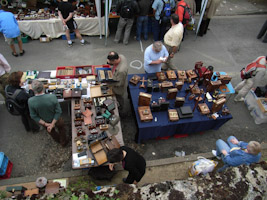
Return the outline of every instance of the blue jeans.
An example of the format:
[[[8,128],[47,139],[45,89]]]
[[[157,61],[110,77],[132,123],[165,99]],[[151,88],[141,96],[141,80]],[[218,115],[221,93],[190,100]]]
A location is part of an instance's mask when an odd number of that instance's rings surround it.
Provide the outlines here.
[[[137,33],[136,40],[139,41],[140,41],[141,37],[142,30],[143,30],[144,36],[144,40],[147,40],[148,38],[148,16],[139,16],[137,19]]]
[[[226,150],[228,154],[232,148],[235,147],[240,147],[237,145],[232,143],[230,140],[235,138],[236,139],[234,136],[230,136],[229,138],[228,136],[227,143],[220,139],[216,141],[216,149],[217,153],[216,151],[217,156],[221,156],[219,157],[223,156],[222,152],[221,154],[222,150]]]

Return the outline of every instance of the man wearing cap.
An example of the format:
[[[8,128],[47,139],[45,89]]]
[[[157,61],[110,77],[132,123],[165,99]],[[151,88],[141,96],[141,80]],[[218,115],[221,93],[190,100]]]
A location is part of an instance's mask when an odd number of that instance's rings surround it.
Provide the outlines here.
[[[159,72],[161,71],[162,63],[164,63],[167,61],[169,54],[165,46],[159,41],[157,41],[155,42],[146,48],[144,55],[144,68],[146,73],[154,73]]]
[[[110,51],[107,57],[107,63],[112,66],[113,80],[116,81],[116,82],[112,84],[113,93],[115,94],[120,106],[119,105],[119,110],[122,111],[124,106],[124,99],[123,97],[126,92],[127,82],[128,68],[127,64],[127,60],[124,55],[118,53],[114,51]]]

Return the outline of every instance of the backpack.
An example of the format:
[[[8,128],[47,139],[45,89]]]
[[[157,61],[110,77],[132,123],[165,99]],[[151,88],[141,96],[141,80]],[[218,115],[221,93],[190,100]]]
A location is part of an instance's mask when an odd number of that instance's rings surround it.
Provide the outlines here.
[[[124,18],[130,19],[134,17],[134,10],[132,5],[132,1],[128,0],[127,0],[123,2],[121,6],[120,12],[120,16]]]
[[[259,61],[263,58],[265,57],[263,56],[261,57],[254,62],[253,62],[246,66],[246,68],[242,68],[240,72],[240,75],[242,80],[251,78],[253,76],[253,72],[258,68],[265,68],[266,70],[266,66],[261,64],[259,64]]]
[[[14,93],[8,92],[7,89],[8,86],[6,86],[5,90],[6,98],[5,102],[7,109],[8,110],[10,114],[15,115],[21,115],[22,112],[23,114],[25,107],[25,105],[21,105],[17,103],[16,99],[17,95],[21,92],[21,89],[16,89]]]
[[[163,8],[161,12],[160,17],[161,19],[165,17],[170,18],[171,14],[171,7],[170,0],[169,0],[166,2],[163,0],[162,0],[163,4]]]
[[[190,9],[186,3],[184,4],[186,5],[178,5],[184,8],[183,19],[182,24],[184,25],[189,23],[192,19],[191,9]]]

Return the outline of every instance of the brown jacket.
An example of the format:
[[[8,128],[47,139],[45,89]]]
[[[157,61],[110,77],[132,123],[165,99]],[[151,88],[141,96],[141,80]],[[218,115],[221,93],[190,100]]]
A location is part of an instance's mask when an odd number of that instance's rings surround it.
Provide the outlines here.
[[[221,2],[221,0],[208,0],[208,1],[204,17],[204,19],[208,19],[206,18],[210,19],[215,15],[216,11],[216,10],[220,4]]]
[[[113,79],[117,81],[119,81],[114,84],[113,85],[113,93],[117,95],[123,95],[126,90],[127,82],[128,69],[127,60],[124,55],[122,55],[120,54],[119,56],[121,60],[119,64],[115,70],[114,74],[113,75]]]

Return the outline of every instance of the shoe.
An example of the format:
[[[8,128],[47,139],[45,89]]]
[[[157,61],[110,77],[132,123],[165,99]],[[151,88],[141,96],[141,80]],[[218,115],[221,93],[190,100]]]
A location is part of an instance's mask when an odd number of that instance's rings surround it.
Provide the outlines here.
[[[122,179],[123,183],[126,183],[126,178],[124,178]]]
[[[88,44],[89,44],[91,43],[85,40],[83,41],[85,42],[81,43],[82,46]]]
[[[118,44],[119,42],[120,41],[114,40],[114,43]]]
[[[23,56],[25,52],[25,50],[22,50],[22,53],[21,51],[20,56]]]
[[[212,150],[212,154],[219,160],[221,160],[221,157],[217,156],[216,150]]]
[[[242,96],[240,99],[236,99],[235,97],[234,101],[237,102],[244,102],[244,98]]]
[[[18,54],[13,52],[12,51],[12,55],[16,57],[18,57]]]
[[[69,44],[68,42],[68,47],[72,47],[73,45],[73,43]]]
[[[124,42],[124,45],[128,45],[128,42]]]

